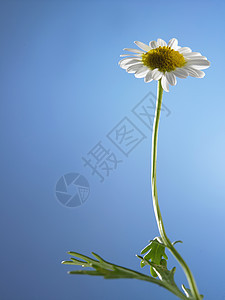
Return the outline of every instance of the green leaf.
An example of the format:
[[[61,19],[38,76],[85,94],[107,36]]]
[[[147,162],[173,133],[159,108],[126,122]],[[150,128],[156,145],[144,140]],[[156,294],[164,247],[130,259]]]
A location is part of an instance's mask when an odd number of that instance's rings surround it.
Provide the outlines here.
[[[121,279],[119,278],[136,279],[141,280],[153,283],[165,288],[174,294],[181,299],[187,299],[187,297],[179,290],[174,281],[175,267],[170,271],[163,265],[159,266],[150,262],[146,261],[143,257],[137,256],[142,260],[153,268],[159,278],[159,279],[143,274],[138,272],[106,261],[98,255],[94,253],[92,253],[97,260],[93,259],[89,257],[76,252],[67,252],[76,258],[71,258],[71,261],[63,261],[62,264],[77,265],[81,266],[84,268],[91,268],[91,270],[82,270],[70,271],[69,274],[86,275],[98,276],[102,276],[107,279]],[[78,258],[83,260],[82,261],[77,259]]]
[[[179,240],[175,241],[172,243],[173,246],[178,243],[183,243],[183,241]]]
[[[184,292],[188,299],[194,299],[193,295],[190,289],[186,288],[183,284],[182,287],[182,288]],[[202,300],[204,296],[202,295],[200,295],[202,298]]]
[[[174,276],[176,269],[175,267],[170,270],[168,270],[165,264],[165,262],[167,263],[166,259],[162,261],[166,261],[160,264],[162,265],[158,265],[148,261],[145,261],[146,263],[152,267],[154,271],[157,275],[159,279],[159,280],[163,282],[165,286],[169,287],[171,292],[173,289],[173,293],[175,294],[182,299],[187,299],[187,297],[183,298],[181,297],[185,296],[183,294],[177,286],[174,279]],[[136,256],[142,260],[145,260],[144,257],[138,256],[138,255]],[[190,297],[189,298],[190,300],[194,300],[196,298]]]
[[[143,267],[147,264],[145,261],[150,261],[155,264],[158,265],[164,264],[164,266],[166,265],[165,260],[161,259],[164,257],[167,261],[168,258],[166,254],[165,253],[165,246],[162,242],[161,238],[157,237],[155,237],[153,241],[152,239],[147,246],[141,251],[141,254],[143,254],[147,252],[143,258],[145,259],[141,261],[140,266]],[[154,270],[152,266],[150,266],[150,270],[151,274],[153,277],[157,277],[158,276],[156,272]]]

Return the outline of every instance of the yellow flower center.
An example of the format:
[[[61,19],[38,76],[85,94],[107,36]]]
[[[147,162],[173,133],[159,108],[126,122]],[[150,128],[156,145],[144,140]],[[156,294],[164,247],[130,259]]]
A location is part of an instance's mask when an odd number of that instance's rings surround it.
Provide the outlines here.
[[[176,68],[183,67],[186,63],[186,62],[182,54],[181,54],[177,51],[174,50],[169,47],[163,46],[164,47],[160,47],[153,49],[142,55],[142,60],[143,64],[153,70],[153,69],[157,68],[162,72],[169,72],[175,70]]]

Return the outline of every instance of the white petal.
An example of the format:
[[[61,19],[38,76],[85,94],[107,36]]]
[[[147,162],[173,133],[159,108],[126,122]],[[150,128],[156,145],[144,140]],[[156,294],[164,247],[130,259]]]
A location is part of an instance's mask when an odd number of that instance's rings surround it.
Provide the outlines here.
[[[120,67],[124,69],[126,69],[131,65],[139,63],[141,63],[141,60],[140,59],[130,58],[126,58],[122,60],[119,62]]]
[[[153,80],[152,76],[152,72],[153,71],[149,70],[144,79],[144,80],[146,83],[152,81]]]
[[[186,59],[186,57],[189,58],[198,56],[202,56],[201,53],[195,52],[192,52],[188,53],[184,53],[183,55]]]
[[[140,63],[128,63],[124,65],[120,65],[120,67],[126,70],[127,69],[131,66],[138,64]]]
[[[132,66],[128,64],[129,65],[120,65],[121,68],[126,70],[129,66]]]
[[[205,75],[206,74],[202,71],[195,69],[192,67],[185,67],[185,70],[187,70],[190,76],[198,78],[203,78]]]
[[[183,54],[184,53],[189,53],[193,51],[188,47],[180,47],[182,48],[178,49],[179,52]]]
[[[134,43],[140,48],[145,51],[147,51],[147,52],[151,50],[151,48],[147,45],[139,41],[135,41]]]
[[[145,77],[148,72],[149,72],[149,68],[145,66],[141,67],[138,71],[135,72],[135,77],[137,78],[141,78]]]
[[[207,60],[196,58],[197,59],[192,59],[188,61],[187,62],[186,66],[189,67],[189,66],[193,66],[197,69],[205,69],[209,67],[210,66],[210,62]]]
[[[131,52],[136,53],[146,53],[144,51],[137,49],[129,48],[125,48],[122,50]]]
[[[141,60],[142,59],[131,57],[127,58],[125,58],[119,61],[119,64],[126,64],[127,62],[134,61],[140,62]]]
[[[142,63],[143,64],[141,60],[137,59],[133,59],[127,62],[126,62],[120,64],[124,66],[126,65],[137,64],[138,62],[138,64]]]
[[[177,69],[173,71],[173,74],[178,77],[180,78],[184,78],[188,77],[188,72],[185,70],[181,68],[177,68]]]
[[[155,80],[159,80],[162,76],[163,75],[157,68],[153,70],[152,73],[152,78]]]
[[[208,59],[204,56],[192,56],[194,57],[190,57],[186,58],[186,61],[190,61],[198,59],[199,60],[206,60]]]
[[[143,65],[144,64],[135,64],[130,66],[125,70],[129,73],[134,73],[140,69]]]
[[[126,70],[127,69],[131,66],[136,65],[134,64],[128,64],[124,65],[120,65],[121,68]]]
[[[156,41],[151,41],[149,44],[149,46],[153,49],[158,47],[158,45]]]
[[[171,48],[172,49],[177,50],[178,42],[178,40],[174,38],[170,40],[167,46]]]
[[[164,40],[163,40],[159,38],[158,37],[157,42],[158,46],[162,46],[161,47],[165,46],[166,48],[167,44]]]
[[[122,62],[120,65],[123,69],[123,66],[125,68],[129,66],[134,64],[138,64],[142,62],[140,60],[136,60],[134,59],[126,62]]]
[[[162,76],[161,82],[162,86],[163,89],[167,92],[169,92],[169,83],[166,78],[166,76]]]
[[[175,86],[177,82],[176,77],[172,72],[166,72],[165,74],[166,78],[170,85],[174,86],[174,84]]]
[[[119,56],[121,57],[134,56],[140,57],[143,55],[141,54],[123,54]]]

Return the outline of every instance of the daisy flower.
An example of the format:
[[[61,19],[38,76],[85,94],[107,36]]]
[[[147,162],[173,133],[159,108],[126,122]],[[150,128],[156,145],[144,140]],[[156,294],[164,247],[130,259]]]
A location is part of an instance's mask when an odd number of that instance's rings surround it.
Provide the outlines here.
[[[188,47],[179,47],[177,39],[173,38],[167,43],[161,39],[157,39],[157,41],[152,41],[147,45],[138,41],[133,42],[142,50],[137,49],[127,48],[123,49],[132,53],[120,56],[130,56],[120,60],[119,65],[129,73],[134,73],[136,78],[144,78],[144,82],[150,82],[153,80],[161,80],[162,88],[167,92],[169,92],[169,84],[173,86],[177,83],[176,77],[183,78],[190,76],[199,78],[203,78],[206,74],[201,70],[209,67],[210,63],[205,56],[203,56],[198,52],[194,52]]]

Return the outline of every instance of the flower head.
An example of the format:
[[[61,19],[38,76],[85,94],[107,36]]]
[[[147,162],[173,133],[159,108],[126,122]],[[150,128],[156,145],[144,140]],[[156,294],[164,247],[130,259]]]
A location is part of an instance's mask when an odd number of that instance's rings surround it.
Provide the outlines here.
[[[152,41],[147,45],[138,41],[134,42],[141,50],[137,49],[125,48],[126,51],[132,52],[132,54],[126,54],[120,56],[130,56],[120,60],[119,65],[129,73],[134,73],[136,78],[144,78],[145,83],[153,80],[157,80],[161,79],[162,88],[169,93],[169,85],[176,85],[177,82],[176,77],[183,78],[190,76],[199,78],[203,78],[206,74],[200,69],[205,69],[209,67],[210,63],[207,58],[201,55],[201,53],[193,52],[189,47],[179,47],[177,39],[173,38],[167,44],[164,40],[160,39],[156,41]]]

